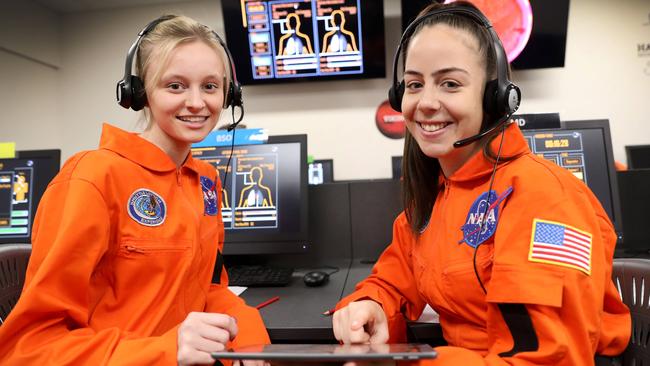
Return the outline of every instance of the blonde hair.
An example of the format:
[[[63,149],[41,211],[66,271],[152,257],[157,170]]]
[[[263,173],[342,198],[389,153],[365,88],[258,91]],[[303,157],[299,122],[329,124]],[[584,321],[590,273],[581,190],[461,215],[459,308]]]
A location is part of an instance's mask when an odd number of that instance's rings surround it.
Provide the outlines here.
[[[224,69],[223,91],[224,95],[224,108],[228,98],[228,87],[232,78],[230,61],[222,44],[215,33],[208,27],[187,16],[167,15],[168,19],[161,21],[142,38],[139,45],[135,65],[137,74],[144,83],[146,94],[151,95],[154,87],[159,82],[173,52],[179,45],[200,41],[211,47],[223,61]],[[144,111],[148,129],[151,125],[150,111],[146,107]],[[153,71],[150,67],[155,57],[160,66]],[[152,72],[149,84],[145,81]]]

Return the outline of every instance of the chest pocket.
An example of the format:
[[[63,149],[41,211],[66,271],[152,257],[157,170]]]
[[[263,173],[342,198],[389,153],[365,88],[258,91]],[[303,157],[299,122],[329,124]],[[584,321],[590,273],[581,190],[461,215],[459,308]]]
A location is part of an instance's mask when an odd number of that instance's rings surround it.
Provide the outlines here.
[[[151,286],[154,281],[162,287],[171,278],[180,278],[189,265],[191,260],[192,241],[184,239],[162,239],[128,238],[121,241],[114,261],[115,279],[116,285],[137,288],[134,286],[144,285]]]
[[[482,244],[478,247],[478,252],[476,256],[476,272],[475,272],[473,259],[474,253],[474,249],[467,246],[460,247],[458,246],[450,250],[462,251],[453,257],[450,262],[443,267],[441,272],[443,290],[447,298],[450,299],[450,305],[456,312],[465,314],[465,313],[478,315],[484,313],[486,309],[485,302],[485,295],[478,281],[477,272],[483,284],[486,288],[491,278],[491,272],[493,263],[494,251],[493,242],[491,238],[489,241]]]

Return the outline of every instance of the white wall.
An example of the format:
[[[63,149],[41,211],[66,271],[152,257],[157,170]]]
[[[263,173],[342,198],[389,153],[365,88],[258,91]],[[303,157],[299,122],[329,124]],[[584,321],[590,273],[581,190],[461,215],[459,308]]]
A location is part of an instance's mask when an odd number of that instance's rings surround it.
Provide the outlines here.
[[[7,1],[0,4],[0,141],[15,141],[19,149],[38,149],[59,148],[63,145],[60,139],[59,115],[61,104],[58,99],[60,84],[60,19],[56,14],[30,2],[16,1]]]
[[[3,118],[0,122],[0,141],[16,140],[20,149],[61,147],[65,158],[77,151],[97,147],[101,122],[106,121],[127,129],[135,129],[139,114],[120,108],[115,101],[115,83],[123,74],[125,53],[139,31],[147,22],[163,13],[175,12],[191,16],[223,33],[220,4],[215,1],[192,1],[172,4],[59,15],[61,32],[60,52],[61,66],[54,77],[37,74],[28,61],[12,60],[0,50],[0,80],[5,85],[5,76],[22,87],[0,88],[0,107],[23,124]],[[571,0],[565,68],[519,71],[513,77],[523,91],[522,113],[559,112],[563,120],[610,118],[616,160],[625,161],[624,144],[650,143],[650,119],[643,103],[650,100],[650,75],[643,71],[650,58],[637,56],[637,43],[650,43],[650,26],[646,25],[650,11],[648,0],[628,0],[617,2],[602,0]],[[273,134],[308,133],[309,153],[317,158],[334,158],[335,179],[381,178],[390,176],[390,155],[401,155],[402,141],[387,139],[376,130],[374,119],[376,107],[385,99],[389,82],[388,78],[358,81],[345,81],[245,87],[246,126],[267,128]],[[385,0],[388,66],[400,32],[399,1]],[[36,133],[30,131],[37,126],[43,130]],[[4,98],[11,88],[12,98]],[[59,79],[55,88],[51,78]]]

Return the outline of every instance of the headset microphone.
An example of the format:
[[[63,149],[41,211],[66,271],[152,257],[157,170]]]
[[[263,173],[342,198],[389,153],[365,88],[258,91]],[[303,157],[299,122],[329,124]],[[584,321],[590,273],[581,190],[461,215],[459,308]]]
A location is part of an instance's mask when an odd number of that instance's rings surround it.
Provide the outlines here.
[[[239,117],[235,122],[234,113],[234,109],[233,107],[232,114],[232,118],[233,122],[227,127],[227,131],[229,132],[235,129],[238,125],[243,119],[244,115],[244,110],[245,109],[241,108],[240,109],[241,112]]]
[[[506,93],[507,99],[503,102],[507,104],[501,108],[506,111],[505,115],[497,120],[493,127],[489,128],[482,132],[473,136],[454,142],[454,148],[460,148],[480,139],[496,130],[508,122],[519,106],[521,98],[521,93],[519,88],[515,85],[511,83],[507,88]]]
[[[508,122],[512,114],[508,114],[500,119],[498,121],[494,126],[480,133],[470,137],[463,139],[457,141],[453,143],[453,148],[459,148],[465,146],[474,142],[480,139],[496,130]]]
[[[490,128],[480,133],[470,137],[459,140],[453,143],[453,148],[458,148],[463,147],[472,143],[491,133],[500,127],[508,120],[509,116],[505,116],[507,117],[499,120],[497,124]]]

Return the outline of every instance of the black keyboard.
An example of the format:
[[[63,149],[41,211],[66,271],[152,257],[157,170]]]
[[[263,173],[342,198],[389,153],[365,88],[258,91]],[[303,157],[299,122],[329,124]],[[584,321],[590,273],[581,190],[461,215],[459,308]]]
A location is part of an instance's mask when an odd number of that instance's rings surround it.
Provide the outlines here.
[[[286,286],[290,283],[293,270],[292,268],[248,265],[238,265],[227,268],[230,286],[263,287],[269,287]]]

